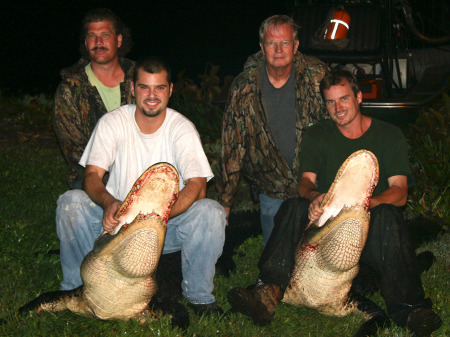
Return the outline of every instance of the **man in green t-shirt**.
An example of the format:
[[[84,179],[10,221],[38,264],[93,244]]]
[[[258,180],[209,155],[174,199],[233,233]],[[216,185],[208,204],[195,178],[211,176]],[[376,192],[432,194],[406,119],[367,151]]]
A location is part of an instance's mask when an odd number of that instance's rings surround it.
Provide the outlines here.
[[[339,168],[349,155],[358,150],[364,149],[372,151],[379,161],[379,182],[371,200],[370,209],[371,217],[368,238],[360,259],[361,270],[370,270],[380,283],[380,291],[385,300],[388,313],[392,320],[400,326],[406,327],[417,335],[427,336],[443,324],[440,318],[431,308],[431,301],[425,297],[421,281],[417,258],[404,222],[400,207],[406,205],[408,190],[408,183],[413,183],[408,161],[406,141],[402,133],[397,127],[361,114],[360,107],[362,95],[355,78],[350,72],[343,70],[333,70],[325,76],[320,85],[321,92],[331,119],[322,121],[307,130],[302,141],[302,148],[300,156],[300,177],[298,191],[301,197],[285,200],[275,218],[275,226],[258,264],[260,271],[255,287],[246,289],[239,287],[232,289],[228,292],[228,299],[234,310],[238,311],[250,316],[256,324],[267,325],[273,318],[277,307],[290,281],[294,260],[294,252],[304,230],[309,222],[316,222],[324,211],[319,206],[332,183]]]
[[[131,78],[134,62],[124,57],[131,48],[131,36],[128,29],[120,18],[109,9],[99,8],[87,12],[82,21],[80,35],[80,50],[82,57],[77,63],[70,67],[61,70],[62,79],[55,93],[55,107],[53,116],[54,128],[63,154],[68,166],[67,182],[70,189],[82,189],[84,174],[84,168],[78,163],[99,119],[106,113],[123,105],[134,103],[134,99],[131,92]]]

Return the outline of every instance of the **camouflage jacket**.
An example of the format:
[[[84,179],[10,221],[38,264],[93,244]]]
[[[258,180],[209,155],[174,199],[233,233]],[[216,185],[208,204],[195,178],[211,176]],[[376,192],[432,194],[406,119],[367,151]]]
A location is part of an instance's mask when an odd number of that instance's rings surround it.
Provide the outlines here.
[[[270,197],[284,200],[293,197],[298,196],[297,187],[299,176],[299,156],[301,139],[306,128],[321,119],[328,117],[319,89],[319,84],[328,68],[323,62],[310,56],[302,55],[299,51],[294,58],[294,63],[296,78],[296,127],[297,143],[292,170],[277,147],[269,129],[267,116],[260,86],[260,69],[265,64],[263,52],[259,52],[249,57],[244,67],[243,72],[235,78],[231,86],[227,107],[224,112],[223,123],[221,155],[219,159],[218,178],[216,182],[218,194],[218,201],[225,206],[231,206],[238,186],[241,173],[248,177],[259,193],[263,193]]]
[[[74,65],[61,71],[62,80],[57,89],[55,95],[55,109],[53,117],[54,128],[62,150],[63,154],[68,165],[68,184],[71,189],[75,183],[81,183],[84,176],[84,168],[78,164],[93,130],[99,118],[107,112],[106,108],[96,88],[90,84],[86,73],[85,68],[89,61],[82,58]],[[120,84],[121,100],[121,105],[130,103],[134,103],[130,88],[131,84],[132,70],[134,62],[127,59],[119,59],[120,64],[125,74],[125,80]]]

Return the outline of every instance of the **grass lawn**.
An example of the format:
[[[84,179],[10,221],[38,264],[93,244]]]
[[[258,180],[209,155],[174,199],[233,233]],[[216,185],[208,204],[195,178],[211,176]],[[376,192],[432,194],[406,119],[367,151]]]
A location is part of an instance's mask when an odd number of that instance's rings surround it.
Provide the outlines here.
[[[47,253],[60,248],[55,229],[54,217],[57,197],[66,190],[65,175],[66,167],[59,150],[56,146],[36,147],[25,144],[12,144],[4,142],[0,144],[0,211],[1,216],[0,237],[0,287],[2,291],[0,298],[0,335],[7,336],[230,336],[351,336],[363,321],[361,315],[353,314],[345,318],[327,317],[305,308],[297,308],[281,304],[272,325],[263,328],[253,325],[249,319],[237,313],[229,313],[221,319],[197,317],[191,312],[191,324],[186,332],[171,329],[168,316],[157,321],[140,324],[136,322],[102,321],[81,317],[69,312],[47,313],[19,317],[16,313],[18,308],[41,293],[59,289],[61,274],[59,256]],[[444,324],[433,336],[449,336],[450,296],[450,266],[449,237],[447,235],[422,246],[418,250],[430,249],[436,255],[437,261],[430,270],[422,276],[426,293],[433,301],[435,311],[442,317]],[[247,239],[239,248],[234,258],[237,265],[236,271],[228,278],[218,275],[215,280],[215,293],[218,303],[226,310],[231,309],[226,299],[226,291],[235,286],[245,286],[255,281],[257,273],[257,262],[262,250],[262,236]],[[408,330],[394,326],[379,332],[379,336],[408,336]],[[370,298],[384,307],[383,299],[377,294]]]

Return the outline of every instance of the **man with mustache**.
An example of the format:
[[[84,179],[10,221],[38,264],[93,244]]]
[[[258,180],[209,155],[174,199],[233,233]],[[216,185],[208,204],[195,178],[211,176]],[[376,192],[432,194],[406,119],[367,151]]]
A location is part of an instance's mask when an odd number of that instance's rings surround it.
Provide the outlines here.
[[[126,104],[134,102],[130,88],[132,67],[134,63],[130,60],[123,58],[129,50],[131,45],[131,38],[127,28],[118,16],[108,9],[101,8],[88,11],[82,21],[80,36],[80,51],[82,55],[81,59],[74,65],[61,71],[62,80],[55,94],[55,109],[53,118],[55,131],[65,158],[68,164],[68,184],[70,189],[81,189],[82,185],[84,170],[78,163],[94,128],[98,120],[106,113]]]

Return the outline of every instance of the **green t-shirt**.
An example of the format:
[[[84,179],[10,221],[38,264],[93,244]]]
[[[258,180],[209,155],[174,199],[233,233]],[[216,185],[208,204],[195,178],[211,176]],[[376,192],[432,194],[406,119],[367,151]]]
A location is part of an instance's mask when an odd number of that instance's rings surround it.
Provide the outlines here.
[[[91,84],[91,85],[96,87],[108,112],[116,109],[121,106],[121,101],[120,84],[114,87],[109,87],[105,85],[97,78],[92,69],[89,63],[85,68],[86,73]]]
[[[318,191],[321,193],[326,193],[331,185],[336,175],[338,170],[343,163],[353,152],[364,149],[371,151],[377,157],[379,165],[379,181],[373,195],[377,195],[381,193],[389,187],[387,179],[392,176],[399,175],[407,175],[409,187],[413,183],[413,179],[409,165],[406,139],[399,128],[390,124],[373,118],[369,129],[360,137],[356,139],[350,139],[342,135],[335,123],[331,120],[324,120],[307,129],[302,139],[300,159],[300,175],[304,172],[312,172],[317,174]]]

